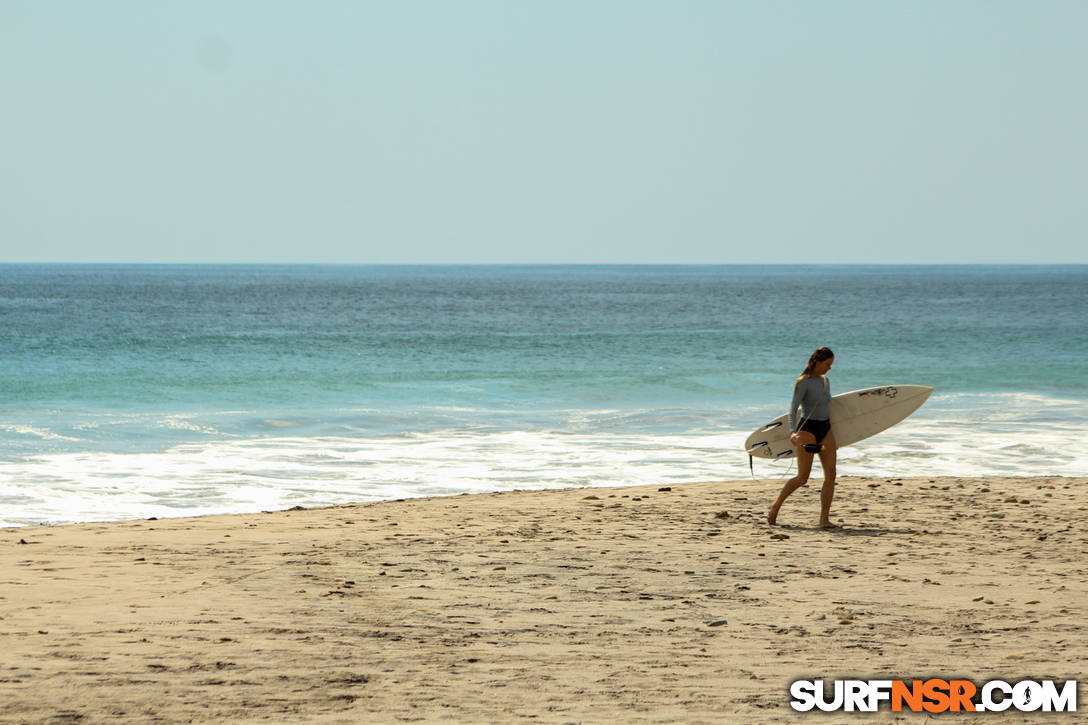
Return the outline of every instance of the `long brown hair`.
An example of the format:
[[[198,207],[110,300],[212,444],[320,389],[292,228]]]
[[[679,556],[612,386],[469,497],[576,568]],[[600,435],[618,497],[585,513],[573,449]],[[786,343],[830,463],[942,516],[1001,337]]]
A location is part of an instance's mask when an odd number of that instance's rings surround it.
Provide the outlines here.
[[[802,373],[795,382],[795,386],[807,377],[812,377],[814,368],[817,363],[822,362],[834,357],[834,354],[830,348],[822,346],[815,350],[809,359]]]

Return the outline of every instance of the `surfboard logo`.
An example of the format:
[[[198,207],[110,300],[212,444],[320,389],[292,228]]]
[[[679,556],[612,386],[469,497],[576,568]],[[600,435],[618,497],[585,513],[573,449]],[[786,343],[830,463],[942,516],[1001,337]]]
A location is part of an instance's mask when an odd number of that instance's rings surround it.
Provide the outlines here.
[[[882,396],[891,399],[896,398],[899,392],[897,387],[893,386],[886,386],[888,387],[877,388],[861,391],[858,394],[859,397],[877,396]]]

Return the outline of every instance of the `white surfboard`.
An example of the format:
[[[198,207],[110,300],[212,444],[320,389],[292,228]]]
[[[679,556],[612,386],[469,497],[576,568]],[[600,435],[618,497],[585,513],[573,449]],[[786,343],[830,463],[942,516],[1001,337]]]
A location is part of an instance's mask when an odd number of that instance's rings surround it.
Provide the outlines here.
[[[838,447],[848,446],[889,428],[909,416],[925,402],[933,391],[932,387],[917,385],[897,385],[861,389],[833,396],[830,403],[831,424]],[[786,458],[795,454],[789,440],[788,415],[784,414],[753,432],[745,441],[745,450],[752,456],[774,459]]]

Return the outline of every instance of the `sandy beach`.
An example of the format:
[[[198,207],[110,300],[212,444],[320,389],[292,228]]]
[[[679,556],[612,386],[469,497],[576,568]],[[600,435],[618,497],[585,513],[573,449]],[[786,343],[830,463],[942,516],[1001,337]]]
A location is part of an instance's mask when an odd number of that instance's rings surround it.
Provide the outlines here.
[[[1088,656],[1088,478],[1032,478],[843,478],[832,514],[841,530],[818,530],[818,479],[789,499],[773,528],[764,519],[780,481],[723,481],[661,487],[569,489],[406,500],[282,512],[0,530],[0,703],[0,723],[229,722],[739,722],[797,722],[822,716],[793,712],[787,688],[794,679],[959,677],[972,680],[1079,679]],[[883,713],[824,715],[822,721],[925,722],[925,715]],[[1042,715],[947,713],[953,722],[1033,722]],[[1074,721],[1079,714],[1049,714],[1047,722]]]

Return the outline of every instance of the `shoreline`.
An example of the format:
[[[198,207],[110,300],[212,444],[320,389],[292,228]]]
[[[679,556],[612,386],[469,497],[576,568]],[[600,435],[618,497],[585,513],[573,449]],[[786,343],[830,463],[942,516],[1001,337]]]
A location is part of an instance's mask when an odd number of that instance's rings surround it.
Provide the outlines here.
[[[806,716],[789,708],[788,683],[800,678],[960,676],[970,680],[1076,679],[1088,654],[1088,535],[1084,526],[1088,477],[990,477],[840,478],[831,516],[843,529],[817,529],[819,477],[790,497],[772,528],[764,516],[781,483],[776,479],[480,493],[273,512],[0,529],[4,585],[0,590],[0,627],[7,650],[0,678],[1,722],[285,721],[610,722],[795,722]],[[1028,721],[1030,714],[1007,713],[984,720]],[[922,722],[924,716],[896,712],[895,719]]]

